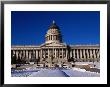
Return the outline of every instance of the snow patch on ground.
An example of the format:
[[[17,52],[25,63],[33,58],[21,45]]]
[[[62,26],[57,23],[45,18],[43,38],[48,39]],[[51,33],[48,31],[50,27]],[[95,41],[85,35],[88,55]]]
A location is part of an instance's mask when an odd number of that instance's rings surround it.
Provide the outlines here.
[[[64,70],[62,71],[65,72],[68,76],[73,77],[99,77],[100,75],[100,73],[93,72],[87,71],[83,69],[76,68],[72,68],[74,69]]]
[[[93,68],[97,68],[100,69],[100,62],[75,62],[76,65],[90,65],[92,69],[93,66]],[[94,65],[95,65],[95,66],[94,67]]]
[[[18,71],[16,70],[12,72],[12,77],[99,77],[100,75],[100,73],[93,72],[87,71],[84,69],[77,68],[67,69],[58,69],[60,68],[55,69],[51,69],[41,68],[42,69],[38,68],[39,69],[35,68],[29,68],[25,70],[20,71],[22,70]]]
[[[39,72],[35,72],[28,76],[31,77],[65,77],[65,76],[59,69],[53,70],[45,69],[40,70]]]

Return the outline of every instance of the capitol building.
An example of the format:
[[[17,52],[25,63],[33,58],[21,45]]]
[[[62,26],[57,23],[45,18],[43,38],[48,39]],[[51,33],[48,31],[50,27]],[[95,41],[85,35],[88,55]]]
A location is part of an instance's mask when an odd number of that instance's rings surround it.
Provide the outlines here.
[[[39,45],[27,45],[23,46],[15,45],[16,46],[12,45],[11,48],[11,56],[12,64],[17,63],[12,61],[14,60],[18,61],[19,59],[21,62],[24,61],[23,63],[30,64],[28,63],[41,64],[45,64],[45,66],[49,67],[58,65],[59,66],[63,64],[72,64],[74,62],[97,62],[95,61],[99,62],[100,60],[100,45],[68,45],[62,41],[62,36],[59,28],[55,22],[54,20],[48,29],[47,32],[45,36],[45,42],[43,44]]]

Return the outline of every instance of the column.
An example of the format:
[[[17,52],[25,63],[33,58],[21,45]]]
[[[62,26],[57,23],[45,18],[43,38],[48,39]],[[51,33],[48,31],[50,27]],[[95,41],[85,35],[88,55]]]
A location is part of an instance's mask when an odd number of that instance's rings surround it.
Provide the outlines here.
[[[56,40],[54,38],[54,34],[53,36],[53,40]]]
[[[84,58],[86,58],[85,49],[83,49],[83,54]]]
[[[54,40],[54,35],[52,35],[52,40]]]
[[[31,58],[31,51],[29,51],[29,62]]]
[[[36,50],[36,59],[38,59],[38,50]]]
[[[41,48],[41,52],[40,55],[41,53],[40,57],[42,58],[42,50]]]
[[[90,58],[92,58],[92,49],[90,49]]]
[[[96,58],[95,50],[94,48],[93,53],[94,58]]]
[[[80,49],[80,58],[82,62],[82,49]]]
[[[20,58],[21,60],[22,51],[20,50],[19,56],[20,54]]]
[[[70,59],[72,56],[72,50],[70,50]]]
[[[15,52],[16,60],[17,58],[17,49]]]
[[[77,48],[77,59],[79,62],[79,53]]]
[[[28,61],[28,50],[26,50],[26,58]]]
[[[25,50],[23,50],[23,58],[25,58]]]
[[[62,59],[63,57],[63,47],[62,49]]]
[[[16,49],[15,51],[15,59],[16,57]]]
[[[49,49],[48,50],[48,58],[50,58]]]
[[[18,59],[19,57],[19,51],[18,49],[17,53]]]
[[[26,49],[25,52],[25,60],[27,58],[26,55]]]
[[[55,50],[55,59],[56,57],[56,48]]]
[[[48,37],[48,41],[50,39],[49,35]]]
[[[53,34],[52,36],[52,41],[53,39]]]
[[[58,59],[59,57],[60,50],[58,49],[57,48],[58,52]]]
[[[87,60],[89,57],[89,53],[87,48],[86,52],[87,56]]]
[[[55,57],[54,52],[54,46],[52,49],[53,52],[52,53],[53,57]]]
[[[68,50],[66,48],[66,59],[68,59]]]
[[[100,59],[100,50],[98,48],[97,57],[97,61],[101,60]]]
[[[44,58],[46,58],[46,49],[44,49]]]
[[[15,50],[13,50],[13,55],[15,55]]]
[[[42,58],[44,58],[44,48],[42,51]]]
[[[73,51],[73,57],[75,58],[76,57],[75,54],[75,48]]]

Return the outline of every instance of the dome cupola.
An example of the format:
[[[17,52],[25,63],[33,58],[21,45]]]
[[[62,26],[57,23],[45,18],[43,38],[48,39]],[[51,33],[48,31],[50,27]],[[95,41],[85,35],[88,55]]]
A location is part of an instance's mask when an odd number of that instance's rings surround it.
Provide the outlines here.
[[[58,26],[56,25],[55,21],[53,21],[47,32],[45,36],[46,40],[46,43],[56,42],[61,43],[62,42],[62,38],[61,33]]]

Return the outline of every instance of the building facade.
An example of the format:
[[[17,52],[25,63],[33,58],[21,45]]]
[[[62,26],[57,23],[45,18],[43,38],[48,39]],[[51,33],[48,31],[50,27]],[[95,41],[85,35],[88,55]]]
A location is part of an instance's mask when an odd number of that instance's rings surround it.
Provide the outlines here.
[[[93,62],[98,61],[99,63],[100,59],[100,46],[98,45],[68,45],[64,43],[63,44],[62,37],[62,36],[59,28],[54,21],[53,21],[52,25],[49,28],[45,36],[45,43],[42,44],[38,46],[12,46],[11,49],[11,56],[12,60],[16,60],[16,61],[18,60],[25,61],[25,63],[28,63],[33,62],[39,64],[45,64],[49,66],[58,64],[62,65],[60,64],[70,64],[72,62]]]

